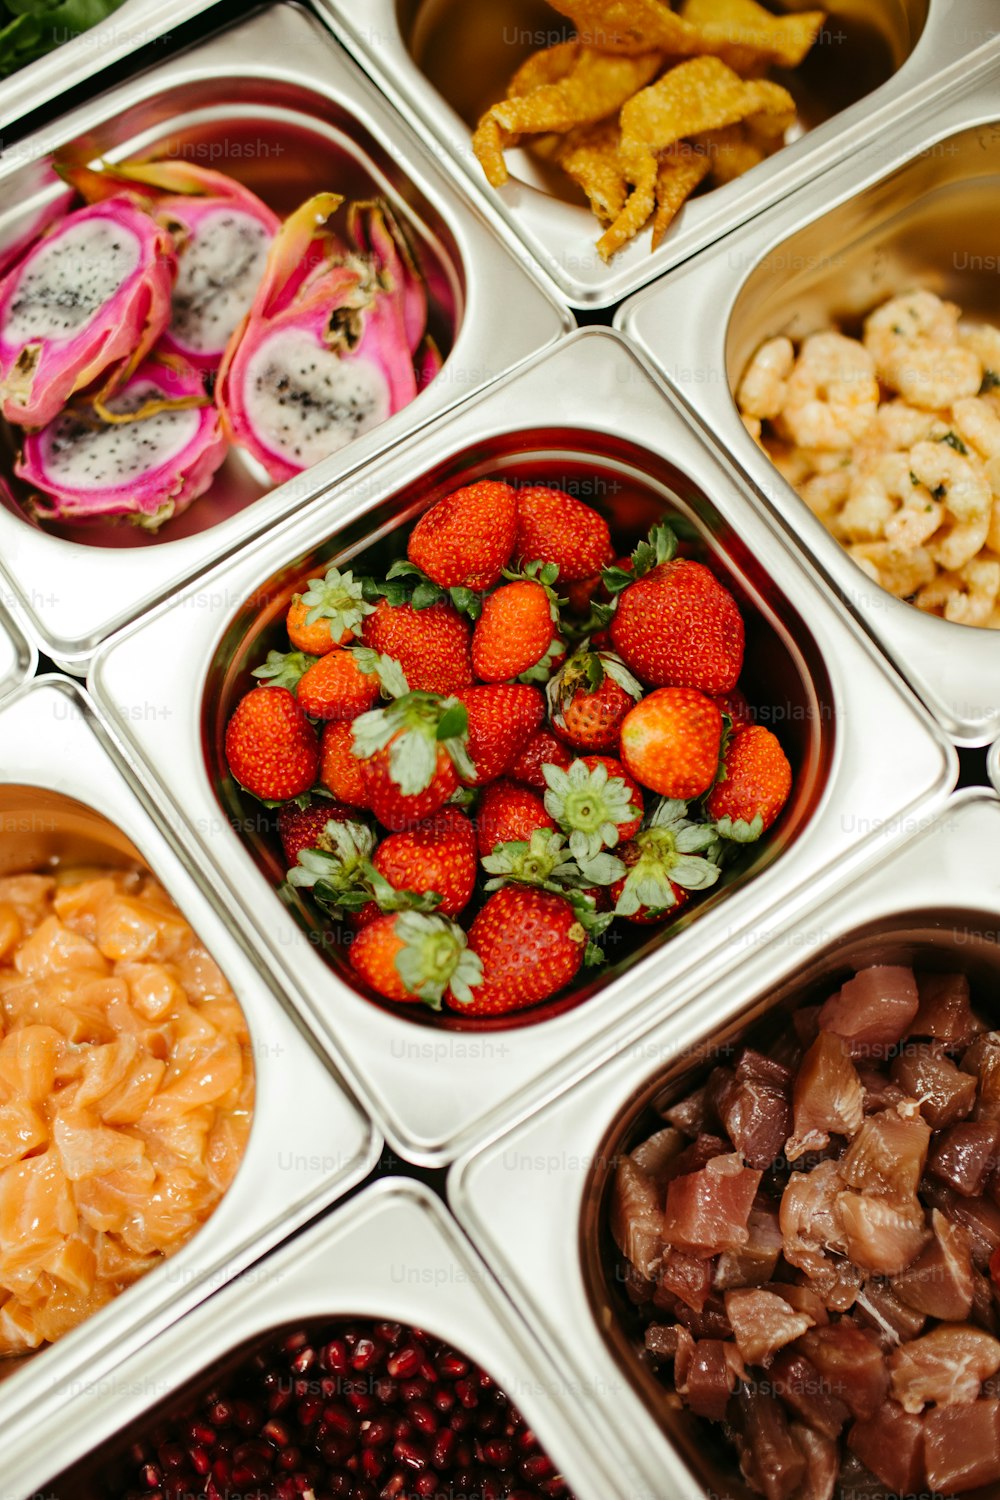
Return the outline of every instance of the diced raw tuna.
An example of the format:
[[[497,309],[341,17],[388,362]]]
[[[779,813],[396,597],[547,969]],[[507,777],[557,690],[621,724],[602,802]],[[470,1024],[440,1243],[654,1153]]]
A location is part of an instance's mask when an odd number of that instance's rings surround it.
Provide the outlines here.
[[[980,1397],[982,1382],[1000,1370],[1000,1341],[984,1331],[969,1324],[948,1323],[939,1325],[929,1333],[896,1349],[888,1359],[893,1395],[906,1412],[919,1414],[925,1405],[932,1403],[940,1407],[974,1402]]]
[[[963,974],[917,973],[919,1008],[910,1029],[910,1035],[931,1038],[942,1042],[949,1051],[968,1045],[974,1036],[986,1029],[984,1023],[972,1010],[968,977]]]
[[[819,1018],[822,1007],[818,1006],[798,1007],[792,1014],[792,1022],[797,1041],[804,1049],[810,1047],[815,1040],[819,1030]]]
[[[747,1223],[762,1173],[744,1166],[737,1154],[717,1156],[701,1170],[675,1179],[669,1184],[663,1230],[664,1241],[680,1248],[711,1255],[720,1251],[736,1249],[748,1242]]]
[[[701,1312],[711,1292],[713,1283],[713,1263],[710,1259],[695,1257],[675,1249],[670,1249],[664,1254],[659,1275],[659,1289],[672,1297],[681,1301],[696,1312]]]
[[[651,1179],[628,1157],[619,1162],[612,1191],[610,1222],[612,1236],[619,1249],[645,1278],[654,1278],[664,1250],[661,1240],[662,1211],[660,1194]]]
[[[793,1500],[833,1500],[839,1468],[839,1451],[836,1443],[813,1429],[803,1424],[791,1423],[790,1430],[793,1438],[805,1457],[807,1466],[805,1477],[794,1493]]]
[[[975,1488],[1000,1482],[1000,1400],[982,1399],[969,1405],[948,1407],[932,1410],[924,1420],[924,1443],[927,1483],[933,1491],[948,1494],[959,1494]]]
[[[959,1195],[969,1198],[982,1196],[987,1179],[997,1166],[997,1153],[1000,1142],[1000,1119],[978,1121],[965,1121],[953,1125],[936,1139],[929,1155],[927,1167],[928,1171],[954,1189]]]
[[[762,1053],[750,1047],[745,1047],[741,1054],[735,1070],[736,1082],[750,1081],[757,1082],[786,1093],[790,1090],[792,1082],[792,1070],[774,1057]]]
[[[674,1315],[697,1339],[732,1339],[732,1329],[727,1318],[722,1298],[713,1292],[699,1313],[679,1300],[674,1307]]]
[[[739,1381],[725,1342],[717,1339],[696,1340],[690,1350],[686,1345],[679,1348],[675,1363],[675,1388],[687,1406],[698,1415],[716,1421],[725,1420],[729,1400]]]
[[[816,1367],[832,1394],[844,1402],[857,1419],[866,1420],[874,1416],[882,1404],[888,1391],[889,1376],[877,1337],[869,1331],[861,1329],[845,1319],[835,1324],[809,1330],[799,1341],[796,1347]]]
[[[866,1062],[862,1059],[858,1059],[856,1065],[864,1093],[863,1109],[866,1116],[878,1113],[886,1109],[895,1108],[907,1098],[904,1091],[892,1081],[882,1065],[876,1062]]]
[[[683,1148],[685,1140],[679,1131],[671,1127],[666,1127],[645,1140],[630,1153],[631,1159],[639,1169],[659,1187],[664,1186],[667,1179],[667,1169]]]
[[[741,1356],[750,1364],[769,1365],[778,1350],[791,1343],[813,1326],[813,1318],[795,1310],[779,1296],[760,1287],[729,1290],[725,1295],[725,1307]]]
[[[894,1280],[893,1285],[898,1297],[909,1306],[931,1317],[953,1321],[967,1319],[972,1308],[973,1290],[973,1274],[969,1237],[963,1226],[951,1223],[938,1209],[931,1211],[932,1240],[908,1269]]]
[[[821,1032],[806,1054],[795,1080],[792,1097],[793,1103],[794,1133],[787,1143],[786,1154],[789,1160],[796,1160],[807,1152],[822,1150],[829,1142],[831,1132],[850,1137],[855,1135],[863,1123],[863,1091],[859,1077],[843,1039],[831,1031]]]
[[[747,1480],[770,1500],[791,1500],[806,1476],[806,1459],[802,1449],[795,1442],[783,1407],[774,1397],[749,1386],[740,1390],[741,1425],[745,1446],[742,1465]]]
[[[989,1264],[991,1256],[1000,1248],[1000,1207],[988,1198],[967,1199],[956,1193],[952,1188],[929,1176],[921,1187],[923,1199],[932,1207],[940,1209],[951,1222],[962,1225],[968,1232],[973,1264],[980,1269],[985,1269]]]
[[[666,1181],[699,1171],[715,1158],[729,1153],[729,1144],[721,1136],[705,1133],[701,1133],[691,1142],[672,1160],[665,1172]]]
[[[852,1314],[864,1326],[870,1326],[881,1334],[884,1347],[891,1349],[900,1343],[917,1337],[926,1324],[926,1316],[902,1301],[896,1294],[890,1284],[878,1277],[872,1277],[865,1283],[857,1297]]]
[[[733,1147],[749,1166],[762,1171],[767,1170],[783,1150],[785,1141],[791,1127],[791,1113],[787,1093],[757,1079],[730,1076],[728,1082],[714,1100],[716,1111]]]
[[[908,1414],[896,1401],[887,1400],[871,1418],[854,1423],[847,1436],[847,1446],[878,1479],[895,1495],[919,1494],[927,1487],[924,1469],[924,1425],[919,1417]]]
[[[705,1129],[705,1089],[701,1088],[662,1112],[668,1123],[687,1135],[695,1137]]]
[[[739,1250],[723,1252],[719,1257],[715,1271],[714,1284],[717,1289],[724,1290],[735,1287],[760,1285],[771,1280],[784,1246],[777,1212],[773,1210],[752,1209],[748,1221],[749,1242]]]
[[[916,981],[911,969],[899,966],[882,965],[862,969],[822,1006],[819,1016],[819,1028],[843,1036],[853,1056],[884,1057],[890,1047],[907,1034],[918,1011],[919,999]]]
[[[961,1069],[978,1077],[978,1097],[974,1112],[974,1118],[984,1120],[1000,1119],[1000,1032],[992,1031],[979,1036],[961,1058]]]
[[[810,1284],[780,1283],[775,1282],[768,1285],[767,1289],[782,1297],[795,1310],[806,1313],[816,1326],[824,1326],[829,1322],[829,1318],[826,1305],[820,1295]]]
[[[844,1231],[851,1260],[865,1271],[886,1276],[897,1275],[906,1269],[920,1253],[929,1238],[924,1211],[916,1195],[903,1202],[891,1202],[872,1193],[844,1193],[837,1199],[837,1208]]]
[[[846,1183],[860,1192],[875,1192],[899,1202],[908,1202],[915,1194],[925,1167],[930,1139],[930,1127],[920,1118],[903,1119],[895,1110],[886,1110],[867,1119],[839,1163],[839,1170]]]
[[[961,1071],[947,1055],[941,1043],[907,1043],[902,1045],[891,1066],[891,1077],[909,1097],[919,1102],[921,1115],[934,1130],[942,1129],[968,1117],[976,1101],[976,1079]]]
[[[681,1345],[693,1346],[693,1339],[687,1329],[677,1324],[668,1325],[650,1324],[645,1331],[645,1347],[656,1359],[669,1362],[675,1360]]]
[[[784,1191],[780,1207],[780,1224],[784,1238],[784,1258],[805,1273],[830,1308],[845,1309],[851,1305],[861,1280],[860,1273],[845,1260],[833,1258],[847,1253],[847,1240],[838,1207],[838,1200],[843,1194],[845,1185],[835,1162],[820,1162],[812,1171],[792,1172]]]
[[[785,1349],[776,1356],[770,1371],[772,1387],[792,1413],[813,1429],[830,1439],[837,1439],[851,1416],[847,1404],[833,1393],[815,1365],[804,1355],[797,1351]]]

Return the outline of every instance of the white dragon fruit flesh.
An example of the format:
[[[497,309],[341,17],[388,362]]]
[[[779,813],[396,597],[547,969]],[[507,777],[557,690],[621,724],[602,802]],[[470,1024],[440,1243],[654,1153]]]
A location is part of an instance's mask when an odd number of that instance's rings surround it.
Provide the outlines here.
[[[337,194],[319,194],[289,217],[272,245],[265,274],[248,317],[233,336],[222,363],[215,392],[227,436],[257,459],[275,483],[281,483],[334,453],[412,401],[420,389],[419,381],[436,373],[435,355],[424,345],[427,305],[423,283],[384,203],[352,204],[347,223],[353,246],[347,249],[323,226],[342,201]]]
[[[201,373],[175,356],[158,356],[145,360],[121,389],[104,401],[102,411],[112,419],[107,421],[85,396],[73,402],[43,429],[27,434],[14,472],[34,489],[34,509],[41,519],[52,521],[127,518],[153,531],[206,491],[227,452],[216,409],[205,393]]]
[[[250,189],[224,173],[173,159],[80,167],[62,166],[62,175],[90,201],[100,200],[115,192],[127,192],[172,235],[178,260],[170,323],[159,344],[161,350],[177,353],[204,372],[217,369],[232,335],[251,306],[266,265],[269,250],[282,221]]]
[[[67,214],[51,228],[0,283],[0,410],[11,423],[40,428],[55,418],[69,398],[104,376],[109,392],[145,358],[169,322],[176,263],[170,234],[126,196],[120,195]]]

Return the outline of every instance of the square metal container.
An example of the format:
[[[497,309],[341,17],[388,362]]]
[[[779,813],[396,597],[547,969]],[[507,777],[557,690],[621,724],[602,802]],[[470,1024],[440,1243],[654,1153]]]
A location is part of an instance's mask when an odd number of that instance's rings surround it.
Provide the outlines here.
[[[455,1213],[580,1394],[581,1414],[617,1455],[629,1492],[659,1500],[668,1495],[754,1500],[721,1442],[706,1441],[707,1429],[687,1413],[668,1408],[662,1386],[620,1323],[625,1291],[614,1283],[614,1263],[605,1210],[616,1158],[663,1125],[653,1106],[680,1098],[765,1014],[828,996],[857,966],[885,961],[966,970],[995,1014],[1000,980],[1000,801],[979,789],[958,793],[935,818],[913,825],[918,830],[791,924],[780,915],[749,935],[740,967],[718,984],[703,987],[684,1011],[632,1040],[597,1070],[535,1116],[455,1164],[449,1178],[449,1198]]]
[[[542,266],[574,307],[606,308],[786,196],[798,186],[877,139],[907,110],[924,112],[930,102],[955,86],[975,60],[995,50],[1000,20],[993,0],[829,0],[825,25],[801,74],[807,90],[805,112],[815,109],[820,123],[740,179],[688,202],[657,251],[650,255],[648,226],[606,266],[594,248],[601,227],[579,196],[567,202],[547,191],[537,162],[525,152],[507,152],[512,178],[501,191],[490,188],[471,148],[472,122],[481,106],[482,76],[493,86],[488,99],[500,98],[507,81],[528,52],[562,39],[569,24],[541,0],[374,0],[315,0],[316,8],[359,57],[402,113],[430,131],[440,156],[488,207],[511,243]],[[448,76],[450,99],[466,110],[464,119],[415,58],[429,63],[432,74]],[[776,10],[793,11],[812,8],[807,0],[779,0]],[[454,52],[445,29],[454,17]],[[780,78],[796,92],[795,73]]]
[[[995,631],[958,625],[923,613],[874,585],[783,478],[744,428],[731,393],[759,342],[783,332],[795,338],[835,320],[855,319],[882,301],[918,284],[956,301],[969,316],[1000,322],[996,269],[997,203],[1000,190],[1000,59],[954,86],[948,98],[885,130],[844,163],[631,301],[619,312],[617,322],[750,480],[755,491],[808,554],[959,745],[987,745],[1000,731],[1000,653]]]
[[[995,789],[1000,795],[1000,739],[998,739],[991,748],[988,757],[988,773]]]
[[[612,1492],[601,1451],[589,1452],[589,1434],[574,1430],[575,1413],[565,1400],[562,1382],[504,1299],[493,1278],[434,1194],[415,1181],[389,1178],[378,1183],[267,1258],[124,1363],[110,1378],[66,1391],[67,1403],[57,1422],[43,1424],[11,1445],[4,1441],[4,1492],[13,1499],[36,1491],[57,1500],[91,1500],[100,1493],[101,1445],[118,1436],[115,1448],[136,1440],[144,1413],[170,1401],[184,1387],[193,1394],[206,1383],[202,1373],[238,1348],[250,1350],[272,1332],[335,1318],[393,1320],[417,1326],[450,1343],[485,1369],[516,1405],[580,1500],[607,1500]]]
[[[97,653],[90,681],[164,825],[248,944],[258,952],[331,1053],[348,1068],[393,1145],[413,1161],[446,1162],[511,1111],[529,1108],[607,1047],[638,1014],[678,1008],[708,974],[731,963],[736,936],[777,905],[787,912],[810,901],[873,841],[897,837],[903,820],[937,804],[954,784],[957,757],[930,719],[767,522],[622,340],[603,329],[581,331],[339,489],[307,516],[249,550]],[[375,1005],[324,954],[325,932],[282,904],[273,889],[285,872],[263,846],[261,815],[239,799],[221,758],[224,726],[238,695],[255,684],[248,671],[277,641],[290,594],[301,580],[333,560],[352,562],[450,489],[490,474],[578,482],[581,496],[639,535],[667,508],[693,521],[720,576],[740,593],[749,623],[745,684],[770,710],[798,773],[796,791],[779,825],[745,868],[673,924],[665,941],[643,928],[612,957],[608,974],[583,980],[567,1001],[506,1021],[434,1023],[425,1008]],[[874,724],[881,744],[893,745],[892,757],[872,753]]]
[[[454,308],[455,328],[443,370],[409,406],[323,462],[277,488],[267,490],[232,456],[215,487],[156,539],[129,524],[81,530],[80,526],[41,530],[11,500],[0,499],[0,565],[44,649],[60,664],[82,674],[97,642],[240,545],[301,510],[328,486],[567,331],[571,317],[514,259],[480,215],[455,191],[419,142],[321,24],[296,4],[276,4],[82,107],[46,131],[18,142],[0,158],[0,247],[11,243],[68,195],[48,166],[52,153],[65,146],[117,160],[154,149],[234,172],[284,213],[321,187],[338,187],[357,196],[384,194],[430,263],[439,263],[435,284],[439,306]]]
[[[111,756],[101,717],[83,691],[63,678],[47,676],[27,685],[1,709],[0,869],[4,874],[47,867],[54,856],[77,862],[146,866],[156,876],[225,973],[249,1024],[256,1079],[256,1099],[250,1137],[237,1176],[212,1216],[184,1247],[55,1344],[19,1360],[0,1361],[0,1416],[5,1436],[4,1484],[9,1494],[6,1446],[22,1423],[30,1435],[46,1409],[59,1408],[81,1381],[102,1379],[114,1365],[362,1179],[378,1158],[382,1141],[345,1086],[279,1004],[266,977],[223,924],[184,864],[160,833]]]
[[[210,8],[214,0],[125,0],[119,9],[79,36],[70,39],[46,55],[18,70],[0,83],[0,131],[4,131],[18,120],[150,43],[161,41],[168,45],[171,31]]]
[[[0,701],[35,673],[38,658],[36,649],[27,639],[8,607],[13,601],[5,600],[0,606]]]

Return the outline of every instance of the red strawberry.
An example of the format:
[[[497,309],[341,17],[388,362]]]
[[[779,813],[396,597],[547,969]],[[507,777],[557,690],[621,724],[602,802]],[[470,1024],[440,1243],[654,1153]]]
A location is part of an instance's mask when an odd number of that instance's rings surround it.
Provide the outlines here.
[[[467,1016],[504,1014],[537,1004],[570,983],[580,969],[587,944],[587,934],[572,905],[561,896],[524,885],[513,884],[505,886],[491,895],[473,922],[469,934],[469,946],[482,962],[483,982],[474,989],[471,1003],[458,1006],[450,995],[445,1002]]]
[[[612,884],[610,893],[618,916],[640,923],[660,922],[673,917],[689,902],[691,892],[708,889],[718,881],[720,871],[715,859],[718,848],[718,839],[711,825],[694,823],[686,818],[683,804],[669,799],[658,806],[647,826],[614,852],[625,868],[625,874]]]
[[[468,748],[476,773],[475,786],[480,787],[502,774],[515,754],[535,733],[545,717],[545,699],[540,689],[529,685],[497,683],[461,689],[455,695],[466,708],[468,716]]]
[[[644,800],[640,789],[622,765],[615,759],[603,756],[588,756],[573,761],[567,771],[550,767],[546,776],[545,808],[568,836],[572,852],[579,859],[593,859],[605,849],[630,839],[640,827],[644,810]]]
[[[777,738],[766,727],[752,724],[735,731],[723,753],[724,775],[712,789],[705,806],[720,835],[738,842],[751,842],[773,824],[788,798],[792,784],[791,767]]]
[[[711,786],[717,772],[723,724],[719,707],[702,693],[686,687],[668,687],[652,692],[629,712],[621,727],[621,758],[625,766],[642,785],[667,797],[688,801],[701,795]]]
[[[735,685],[742,667],[744,648],[744,626],[734,599],[705,565],[682,557],[656,566],[623,590],[609,628],[614,648],[630,668],[647,684],[695,688],[708,695],[728,693]]]
[[[320,778],[324,786],[328,788],[335,798],[353,807],[368,808],[369,804],[365,790],[361,762],[353,753],[353,726],[350,721],[334,720],[325,725],[322,733]]]
[[[467,752],[467,712],[456,700],[413,691],[383,709],[375,709],[357,718],[352,726],[354,754],[361,760],[365,798],[380,822],[390,829],[400,830],[422,821],[444,805],[458,788],[458,774],[471,779],[473,768]]]
[[[475,833],[469,820],[456,808],[443,807],[429,819],[409,830],[389,835],[379,846],[372,861],[375,868],[396,890],[409,890],[422,894],[434,892],[442,897],[437,911],[448,917],[457,917],[472,897],[478,868]]]
[[[549,594],[543,584],[532,578],[522,578],[504,585],[486,599],[472,636],[472,662],[476,677],[486,682],[499,682],[511,679],[533,667],[546,655],[553,638],[553,620]]]
[[[442,588],[465,587],[474,590],[486,590],[497,583],[513,549],[517,516],[515,492],[508,484],[497,481],[482,481],[462,488],[443,498],[422,516],[411,533],[407,547],[408,558]]]
[[[497,845],[513,841],[528,841],[535,829],[554,829],[554,820],[546,810],[541,799],[528,789],[505,779],[489,784],[480,798],[477,816],[477,840],[480,856],[489,855]]]
[[[507,775],[514,780],[543,791],[547,785],[543,772],[544,765],[549,764],[565,769],[571,764],[572,756],[565,744],[543,728],[529,740],[522,750],[511,762],[507,768]]]
[[[532,486],[517,491],[517,527],[514,551],[526,564],[536,559],[558,565],[561,583],[587,579],[598,573],[613,555],[608,526],[602,516],[579,500],[556,488],[544,486]]]
[[[379,696],[380,682],[377,673],[363,670],[354,651],[337,648],[325,654],[302,675],[297,688],[297,696],[301,707],[310,717],[324,720],[353,719],[371,707]]]
[[[288,869],[296,866],[299,852],[304,849],[332,850],[334,844],[326,832],[328,822],[357,821],[356,809],[325,799],[319,799],[302,809],[295,803],[287,803],[278,813],[278,832]]]
[[[472,988],[481,982],[481,964],[468,948],[465,932],[446,917],[405,911],[380,916],[364,925],[352,941],[349,951],[351,966],[377,993],[390,1000],[401,1002],[424,1002],[437,1011],[446,992],[450,1003],[458,1005],[463,997],[472,998]]]
[[[323,579],[310,579],[304,593],[294,595],[286,619],[286,626],[291,644],[296,650],[322,656],[336,645],[342,645],[351,640],[360,627],[363,617],[372,611],[372,606],[363,600],[361,583],[354,580],[351,570],[341,573],[336,567],[330,567]]]
[[[419,610],[408,604],[390,605],[386,599],[379,599],[372,614],[366,617],[362,631],[364,645],[397,661],[406,677],[410,689],[446,694],[471,684],[473,677],[470,655],[470,627],[467,619],[449,604],[437,603]]]
[[[642,696],[642,687],[614,653],[582,649],[575,652],[550,682],[547,690],[552,726],[561,737],[577,748],[590,751],[617,750],[621,724],[628,712]]]
[[[225,737],[225,753],[230,772],[247,791],[265,801],[289,800],[308,790],[316,781],[320,757],[316,733],[291,692],[285,687],[259,686],[242,698],[228,724]]]
[[[755,720],[754,712],[742,690],[737,687],[725,694],[713,696],[713,700],[724,714],[729,716],[734,730],[753,724]]]

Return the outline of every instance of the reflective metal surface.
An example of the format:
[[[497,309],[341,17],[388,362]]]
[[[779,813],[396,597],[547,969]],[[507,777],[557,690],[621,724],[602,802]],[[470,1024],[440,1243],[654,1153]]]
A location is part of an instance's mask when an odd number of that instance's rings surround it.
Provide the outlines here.
[[[133,1357],[107,1380],[82,1382],[59,1420],[4,1447],[4,1487],[10,1497],[42,1492],[56,1500],[93,1500],[98,1494],[103,1445],[113,1448],[135,1440],[138,1423],[150,1408],[170,1405],[181,1388],[192,1394],[208,1383],[202,1374],[237,1348],[252,1348],[271,1331],[339,1317],[395,1320],[420,1327],[452,1344],[485,1368],[515,1403],[580,1500],[608,1500],[613,1493],[600,1450],[593,1452],[586,1432],[575,1432],[560,1380],[511,1310],[488,1272],[433,1193],[414,1182],[388,1178],[317,1224],[257,1266]]]
[[[791,190],[880,137],[906,109],[923,110],[962,79],[971,63],[996,47],[1000,18],[991,0],[828,0],[823,30],[803,68],[781,78],[794,92],[807,133],[740,179],[696,198],[685,207],[659,249],[650,255],[648,228],[607,266],[593,248],[601,229],[580,196],[569,203],[527,152],[508,152],[511,180],[499,192],[489,187],[470,146],[471,127],[483,106],[501,96],[505,85],[527,53],[563,39],[568,29],[563,17],[539,0],[492,0],[472,6],[460,0],[370,0],[362,7],[350,0],[316,0],[316,7],[363,62],[404,116],[428,128],[441,158],[482,199],[511,242],[539,263],[574,306],[607,307],[788,195]],[[804,0],[783,0],[771,9],[809,9]]]
[[[873,963],[905,963],[969,973],[976,1005],[996,1021],[1000,955],[996,898],[1000,887],[1000,802],[983,790],[958,793],[934,818],[915,820],[905,841],[873,861],[792,922],[778,912],[734,947],[729,974],[705,987],[672,1019],[618,1043],[603,1065],[550,1106],[456,1164],[449,1177],[449,1198],[459,1219],[575,1386],[582,1417],[618,1459],[626,1492],[659,1500],[665,1495],[751,1497],[729,1452],[705,1424],[667,1405],[662,1387],[624,1324],[626,1302],[610,1248],[606,1208],[615,1158],[656,1128],[652,1105],[683,1095],[763,1015],[777,1028],[789,1007],[827,996],[854,968]]]
[[[186,1246],[57,1343],[20,1360],[0,1361],[0,1416],[5,1436],[4,1489],[9,1494],[5,1447],[22,1422],[30,1432],[45,1410],[60,1406],[83,1380],[101,1380],[115,1364],[360,1180],[378,1157],[382,1142],[345,1087],[279,1005],[268,979],[233,937],[153,822],[111,756],[101,717],[85,694],[65,679],[44,676],[21,690],[0,711],[0,870],[3,874],[48,868],[53,861],[143,865],[154,873],[225,973],[249,1023],[256,1080],[256,1100],[250,1138],[237,1176],[216,1210]]]
[[[522,269],[476,212],[472,211],[324,27],[296,4],[277,4],[74,112],[44,133],[17,143],[0,158],[0,255],[69,199],[50,168],[51,154],[60,149],[118,159],[150,150],[232,172],[283,213],[323,186],[359,196],[385,195],[417,244],[430,281],[431,327],[447,358],[443,370],[410,405],[333,456],[278,488],[268,490],[233,451],[207,495],[154,536],[130,525],[39,526],[22,507],[25,496],[12,474],[13,446],[9,436],[0,448],[0,567],[44,648],[60,663],[80,673],[98,641],[220,558],[315,500],[325,488],[568,330],[570,316]]]
[[[279,535],[264,539],[98,653],[90,680],[163,824],[248,943],[259,953],[330,1052],[348,1067],[394,1145],[419,1162],[444,1162],[513,1111],[527,1109],[572,1077],[642,1014],[665,1016],[732,958],[733,945],[775,907],[789,914],[811,901],[876,843],[898,837],[903,823],[939,803],[955,781],[956,756],[926,714],[747,498],[746,494],[619,337],[598,329],[581,331],[339,489]],[[565,483],[637,534],[666,509],[693,522],[715,567],[738,593],[748,624],[747,691],[784,742],[796,769],[796,791],[781,824],[748,857],[746,866],[664,933],[646,931],[612,950],[608,970],[549,1010],[514,1018],[515,1025],[461,1022],[449,1031],[416,1007],[389,1011],[362,995],[323,931],[284,906],[274,893],[281,866],[266,842],[273,815],[239,800],[221,762],[221,738],[230,706],[253,682],[248,671],[277,639],[281,616],[295,584],[330,559],[353,562],[368,545],[382,561],[392,549],[392,531],[451,488],[487,474],[540,477]],[[871,755],[872,724],[894,757]]]
[[[0,701],[35,672],[37,664],[37,651],[27,638],[7,608],[0,604]]]
[[[988,758],[988,773],[996,791],[1000,794],[1000,739],[998,739],[990,750]]]
[[[968,315],[998,322],[995,204],[1000,187],[1000,62],[956,85],[946,100],[887,130],[840,166],[625,305],[616,320],[746,475],[757,493],[803,547],[959,745],[987,745],[1000,731],[1000,652],[995,631],[957,625],[925,614],[874,585],[789,486],[742,426],[731,393],[754,349],[764,338],[783,333],[797,336],[833,320],[857,318],[882,300],[918,284],[956,301]]]

